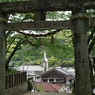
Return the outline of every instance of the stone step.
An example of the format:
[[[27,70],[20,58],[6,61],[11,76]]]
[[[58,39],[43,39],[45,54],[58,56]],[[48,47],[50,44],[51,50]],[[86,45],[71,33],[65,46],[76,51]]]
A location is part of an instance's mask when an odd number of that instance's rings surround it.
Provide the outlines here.
[[[20,95],[73,95],[75,94],[69,93],[64,93],[52,92],[27,92]]]

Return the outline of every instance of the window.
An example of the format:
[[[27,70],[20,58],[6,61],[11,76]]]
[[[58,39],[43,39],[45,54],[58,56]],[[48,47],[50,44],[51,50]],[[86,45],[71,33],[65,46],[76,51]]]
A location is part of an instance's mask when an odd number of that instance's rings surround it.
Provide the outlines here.
[[[49,82],[54,82],[54,79],[49,79]]]
[[[64,79],[56,79],[56,82],[64,82]]]
[[[43,79],[43,82],[47,82],[47,79]]]

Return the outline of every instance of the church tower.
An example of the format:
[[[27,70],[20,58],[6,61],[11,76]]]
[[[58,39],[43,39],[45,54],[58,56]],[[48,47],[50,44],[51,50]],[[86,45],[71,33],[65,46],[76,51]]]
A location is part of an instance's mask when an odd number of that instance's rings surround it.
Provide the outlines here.
[[[47,71],[48,71],[48,60],[46,56],[46,52],[44,50],[44,56],[42,61],[42,65],[44,68],[44,72]]]

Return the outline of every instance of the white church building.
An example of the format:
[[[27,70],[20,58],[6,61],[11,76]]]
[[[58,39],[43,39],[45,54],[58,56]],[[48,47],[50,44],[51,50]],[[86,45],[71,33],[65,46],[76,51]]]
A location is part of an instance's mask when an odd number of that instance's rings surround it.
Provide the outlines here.
[[[44,54],[43,59],[41,63],[41,65],[22,65],[16,68],[18,71],[23,71],[27,72],[27,76],[28,78],[33,77],[33,80],[35,80],[36,76],[47,71],[48,71],[48,59],[46,55],[46,52],[44,50]]]

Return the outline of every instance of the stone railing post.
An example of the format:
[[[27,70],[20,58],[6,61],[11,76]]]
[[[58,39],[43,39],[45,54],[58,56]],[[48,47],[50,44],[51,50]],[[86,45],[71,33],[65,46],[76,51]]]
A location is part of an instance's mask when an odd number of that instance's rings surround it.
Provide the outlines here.
[[[74,33],[74,47],[75,63],[75,71],[76,75],[75,88],[75,94],[78,95],[91,95],[91,90],[90,77],[90,73],[89,64],[88,55],[87,40],[86,25],[86,19],[85,12],[84,8],[80,7],[79,8],[75,8],[72,12],[73,13],[73,17],[71,18],[73,23]]]
[[[5,95],[5,62],[6,64],[5,57],[5,31],[3,31],[3,25],[4,27],[3,19],[3,15],[0,14],[0,95]]]

